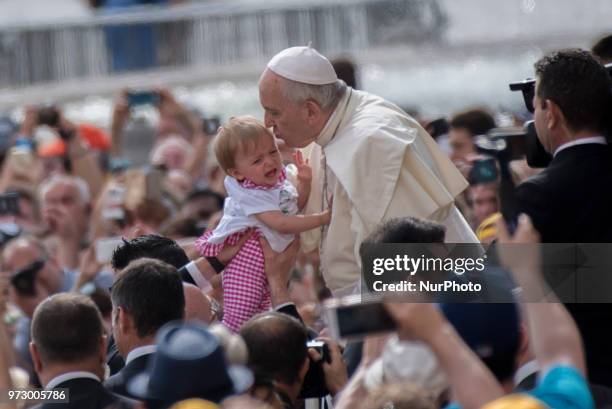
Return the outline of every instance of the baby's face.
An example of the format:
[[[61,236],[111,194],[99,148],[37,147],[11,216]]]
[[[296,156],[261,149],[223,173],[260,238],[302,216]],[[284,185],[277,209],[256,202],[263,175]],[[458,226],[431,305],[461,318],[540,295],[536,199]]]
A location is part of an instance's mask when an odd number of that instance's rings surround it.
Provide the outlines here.
[[[249,179],[256,184],[272,186],[277,183],[280,174],[282,170],[282,162],[280,153],[273,137],[268,135],[261,137],[256,146],[251,147],[243,152],[238,152],[235,159],[235,168],[229,170],[229,175],[239,180]]]

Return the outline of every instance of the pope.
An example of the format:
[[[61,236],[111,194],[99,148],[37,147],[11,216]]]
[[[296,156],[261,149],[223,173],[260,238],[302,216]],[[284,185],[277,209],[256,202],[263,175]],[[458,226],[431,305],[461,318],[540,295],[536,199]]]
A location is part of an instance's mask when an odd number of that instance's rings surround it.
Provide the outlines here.
[[[309,46],[288,48],[275,55],[269,62],[259,81],[260,102],[265,112],[265,124],[290,147],[302,149],[312,168],[312,188],[304,213],[317,213],[332,207],[331,223],[327,228],[303,233],[301,237],[303,251],[311,251],[319,246],[322,273],[327,285],[337,297],[359,291],[360,264],[359,247],[362,241],[381,221],[395,217],[413,216],[443,223],[447,228],[446,241],[452,243],[477,242],[477,238],[454,204],[454,199],[469,185],[464,178],[431,137],[416,121],[395,105],[377,96],[350,88],[338,78],[329,60],[314,49]]]

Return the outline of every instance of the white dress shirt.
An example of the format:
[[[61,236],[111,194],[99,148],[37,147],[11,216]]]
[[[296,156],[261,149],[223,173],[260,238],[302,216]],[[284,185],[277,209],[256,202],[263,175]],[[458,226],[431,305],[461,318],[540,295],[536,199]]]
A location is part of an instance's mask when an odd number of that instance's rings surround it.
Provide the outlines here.
[[[604,136],[595,136],[593,137],[589,137],[577,139],[563,144],[558,147],[554,152],[553,157],[557,155],[561,151],[567,148],[574,146],[586,144],[598,144],[607,145],[607,142]]]
[[[129,352],[127,356],[125,361],[125,365],[130,364],[128,363],[132,361],[135,359],[145,355],[151,354],[156,352],[157,345],[147,345],[145,346],[138,347]]]
[[[96,380],[96,381],[100,382],[99,377],[92,373],[87,371],[74,371],[72,372],[68,372],[55,377],[49,381],[45,387],[45,389],[50,390],[55,388],[62,383],[74,379],[78,379],[83,378]]]

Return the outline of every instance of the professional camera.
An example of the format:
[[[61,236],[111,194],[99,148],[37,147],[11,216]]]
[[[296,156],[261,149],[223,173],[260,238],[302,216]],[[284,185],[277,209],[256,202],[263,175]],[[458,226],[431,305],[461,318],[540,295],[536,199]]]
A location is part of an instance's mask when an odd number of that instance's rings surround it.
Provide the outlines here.
[[[323,362],[331,363],[331,355],[328,346],[323,341],[307,341],[307,349],[313,348],[321,355],[322,359],[316,362],[310,359],[310,365],[305,377],[299,397],[303,399],[323,397],[329,394],[325,380],[325,375],[323,369]]]
[[[527,162],[530,167],[546,167],[553,158],[543,147],[538,138],[533,121],[530,121],[525,124],[525,141]],[[535,94],[535,79],[528,78],[526,80],[510,83],[509,87],[511,91],[521,91],[526,108],[529,112],[534,113],[536,108],[532,105]],[[605,65],[609,74],[612,76],[612,63]]]

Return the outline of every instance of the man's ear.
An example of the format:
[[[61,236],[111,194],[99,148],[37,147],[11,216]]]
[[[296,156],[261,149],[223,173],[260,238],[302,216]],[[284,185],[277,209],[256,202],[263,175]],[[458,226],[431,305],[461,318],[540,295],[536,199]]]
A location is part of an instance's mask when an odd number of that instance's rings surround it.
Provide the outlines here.
[[[546,123],[548,129],[553,129],[559,126],[564,120],[564,116],[561,110],[557,104],[549,99],[543,101],[545,111]]]
[[[299,378],[302,383],[309,369],[310,363],[310,359],[308,355],[307,355],[302,367],[299,372]]]
[[[122,307],[117,307],[117,321],[118,329],[120,333],[124,333],[130,330],[133,326],[133,321],[131,315],[126,312]]]
[[[107,348],[107,337],[108,336],[104,335],[101,338],[100,342],[100,346],[99,355],[100,359],[103,364],[106,363],[107,353],[106,354]]]
[[[36,373],[40,373],[41,372],[43,368],[43,364],[41,360],[39,351],[38,351],[37,347],[33,341],[32,340],[29,344],[29,349],[32,359],[34,367],[34,369]]]

